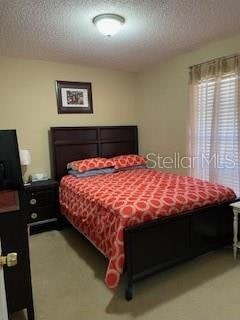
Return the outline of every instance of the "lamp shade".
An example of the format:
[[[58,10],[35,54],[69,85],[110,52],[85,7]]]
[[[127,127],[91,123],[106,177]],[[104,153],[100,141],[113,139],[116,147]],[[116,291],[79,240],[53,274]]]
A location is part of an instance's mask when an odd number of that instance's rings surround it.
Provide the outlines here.
[[[30,151],[28,150],[20,150],[20,159],[21,165],[30,165],[31,163],[31,158]]]

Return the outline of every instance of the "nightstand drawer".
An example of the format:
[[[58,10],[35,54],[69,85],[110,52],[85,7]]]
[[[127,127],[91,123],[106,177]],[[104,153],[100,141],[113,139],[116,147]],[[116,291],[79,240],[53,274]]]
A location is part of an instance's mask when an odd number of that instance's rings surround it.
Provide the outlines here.
[[[35,206],[40,207],[47,206],[52,203],[54,204],[56,201],[56,192],[54,189],[50,189],[48,190],[28,192],[26,196],[27,200],[27,204],[30,206]]]
[[[45,220],[56,218],[56,206],[52,205],[54,206],[51,206],[39,207],[32,210],[28,213],[28,223],[32,223]]]

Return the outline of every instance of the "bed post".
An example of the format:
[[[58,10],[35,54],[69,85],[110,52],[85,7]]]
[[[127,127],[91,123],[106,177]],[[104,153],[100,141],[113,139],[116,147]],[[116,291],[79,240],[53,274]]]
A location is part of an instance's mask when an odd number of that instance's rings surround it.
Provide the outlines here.
[[[127,282],[125,290],[125,299],[128,301],[132,300],[133,296],[133,277],[132,272],[131,253],[131,239],[130,230],[126,229],[124,230],[125,256],[125,266],[126,270]]]

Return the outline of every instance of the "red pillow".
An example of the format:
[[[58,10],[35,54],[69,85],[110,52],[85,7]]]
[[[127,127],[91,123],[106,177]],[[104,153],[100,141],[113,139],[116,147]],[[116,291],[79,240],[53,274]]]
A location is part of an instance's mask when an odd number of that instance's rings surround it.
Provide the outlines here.
[[[110,159],[113,160],[114,164],[114,168],[117,169],[123,168],[130,167],[138,165],[146,165],[147,161],[143,156],[132,154],[128,154],[130,155],[125,155],[117,156]]]
[[[67,169],[71,169],[79,171],[79,172],[83,172],[95,169],[101,169],[105,168],[114,167],[114,162],[110,159],[98,157],[94,158],[92,158],[81,160],[74,161],[67,164]]]

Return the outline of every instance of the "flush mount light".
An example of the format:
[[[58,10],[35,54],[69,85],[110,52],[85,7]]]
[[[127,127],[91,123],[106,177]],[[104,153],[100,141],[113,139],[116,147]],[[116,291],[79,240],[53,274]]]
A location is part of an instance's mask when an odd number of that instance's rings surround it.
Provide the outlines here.
[[[117,33],[125,22],[125,20],[122,16],[115,14],[102,14],[93,18],[93,22],[101,33],[107,36],[111,36]]]

